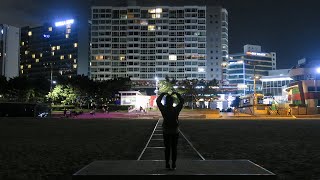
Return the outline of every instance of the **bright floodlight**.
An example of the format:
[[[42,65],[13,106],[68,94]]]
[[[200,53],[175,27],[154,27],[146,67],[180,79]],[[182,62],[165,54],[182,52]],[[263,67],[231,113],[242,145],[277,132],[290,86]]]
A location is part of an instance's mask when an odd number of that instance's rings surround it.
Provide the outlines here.
[[[317,71],[315,72],[320,73],[320,67],[315,70]]]
[[[74,19],[71,19],[63,21],[55,22],[55,25],[56,27],[63,26],[67,25],[72,24],[74,23]]]
[[[56,84],[56,81],[54,81],[51,83]]]

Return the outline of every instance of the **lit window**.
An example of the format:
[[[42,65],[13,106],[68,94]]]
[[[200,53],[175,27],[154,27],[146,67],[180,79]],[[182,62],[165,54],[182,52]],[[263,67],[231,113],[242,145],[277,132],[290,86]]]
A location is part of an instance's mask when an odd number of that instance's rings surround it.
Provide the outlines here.
[[[38,63],[39,61],[39,59],[36,59],[35,62]]]
[[[28,36],[32,36],[32,32],[30,30],[28,33]]]
[[[72,33],[71,32],[71,29],[67,29],[66,32],[68,34]]]
[[[52,51],[56,50],[56,48],[57,47],[53,46],[51,47]]]
[[[97,57],[96,55],[96,60],[103,60],[103,56],[102,55],[98,55]]]
[[[69,34],[66,34],[66,38],[69,38]]]
[[[148,27],[148,31],[154,31],[155,30],[155,26],[153,25],[149,25]]]
[[[177,55],[169,55],[169,60],[177,60]]]
[[[122,61],[126,60],[126,57],[124,56],[120,56],[120,60]]]
[[[61,76],[63,73],[63,71],[61,70],[59,72]]]
[[[44,56],[42,55],[44,54],[40,53],[40,57]]]
[[[29,64],[28,66],[29,70],[31,68],[31,64]]]
[[[77,63],[77,61],[78,60],[74,59],[74,63]]]
[[[24,68],[22,64],[20,67],[20,69],[23,69]]]
[[[57,46],[57,50],[60,50],[60,46]]]
[[[56,54],[53,52],[51,52],[52,56],[54,56]]]
[[[66,28],[69,29],[71,28],[71,24],[69,23],[70,24],[66,24]]]
[[[27,51],[25,51],[25,55],[26,55],[30,52]]]
[[[49,26],[48,31],[52,31],[52,27],[50,27]]]
[[[21,74],[25,73],[23,72],[25,71],[21,70]]]
[[[21,44],[23,47],[25,43],[23,42],[21,42]]]
[[[64,55],[61,55],[60,58],[62,61],[64,59]]]
[[[35,54],[32,54],[32,58],[35,58]]]
[[[78,43],[74,43],[74,46],[75,48],[78,47]]]
[[[72,54],[69,54],[69,59],[72,59]]]
[[[75,70],[77,68],[77,64],[74,64],[73,67]]]

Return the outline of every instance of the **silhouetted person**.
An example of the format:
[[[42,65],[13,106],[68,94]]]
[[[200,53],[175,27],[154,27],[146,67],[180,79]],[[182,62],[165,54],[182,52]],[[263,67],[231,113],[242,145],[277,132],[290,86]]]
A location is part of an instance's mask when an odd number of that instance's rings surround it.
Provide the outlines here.
[[[177,151],[177,147],[179,135],[179,122],[178,117],[184,103],[184,100],[179,93],[174,92],[170,95],[166,93],[163,93],[158,97],[156,101],[159,108],[163,117],[163,122],[162,126],[163,130],[163,135],[165,150],[165,162],[166,168],[170,168],[170,153],[171,155],[172,164],[171,168],[174,169],[176,168]],[[177,106],[173,108],[173,99],[172,94],[176,94],[179,100],[179,102]],[[162,98],[166,95],[165,101],[165,105],[164,106],[161,102]]]

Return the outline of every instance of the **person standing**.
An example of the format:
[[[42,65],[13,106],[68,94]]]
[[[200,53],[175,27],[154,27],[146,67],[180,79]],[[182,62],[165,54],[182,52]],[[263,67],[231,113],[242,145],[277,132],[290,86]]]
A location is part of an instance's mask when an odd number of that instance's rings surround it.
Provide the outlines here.
[[[162,126],[163,130],[163,135],[165,150],[165,167],[170,170],[170,154],[171,156],[172,163],[171,165],[171,169],[176,169],[177,149],[178,140],[179,136],[179,122],[178,117],[183,106],[184,102],[184,100],[179,93],[175,92],[174,92],[170,95],[167,93],[161,93],[159,97],[158,97],[156,101],[158,107],[161,112],[163,118],[163,122]],[[176,107],[173,107],[173,103],[174,99],[172,97],[175,93],[179,100],[179,102]],[[161,101],[166,94],[165,101],[165,105],[162,104]]]

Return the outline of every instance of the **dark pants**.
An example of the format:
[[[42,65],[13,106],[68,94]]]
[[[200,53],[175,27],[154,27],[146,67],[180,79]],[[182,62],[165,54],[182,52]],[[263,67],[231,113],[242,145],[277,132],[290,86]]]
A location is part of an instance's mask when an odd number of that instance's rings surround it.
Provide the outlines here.
[[[175,164],[177,157],[177,147],[179,135],[178,133],[176,134],[165,134],[163,133],[164,142],[165,150],[165,157],[166,163],[169,163],[170,157],[170,152],[171,154],[171,159],[173,164]]]

